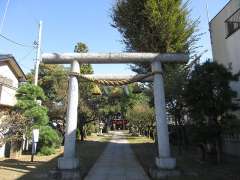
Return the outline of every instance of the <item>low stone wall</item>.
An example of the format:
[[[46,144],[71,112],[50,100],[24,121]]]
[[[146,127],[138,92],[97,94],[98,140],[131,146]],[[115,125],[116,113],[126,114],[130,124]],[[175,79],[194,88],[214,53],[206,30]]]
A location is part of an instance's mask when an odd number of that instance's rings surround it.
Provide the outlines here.
[[[240,157],[240,134],[234,134],[232,135],[225,135],[222,137],[223,143],[223,152],[229,155],[238,156]]]
[[[5,144],[0,144],[0,158],[1,158],[5,157]]]

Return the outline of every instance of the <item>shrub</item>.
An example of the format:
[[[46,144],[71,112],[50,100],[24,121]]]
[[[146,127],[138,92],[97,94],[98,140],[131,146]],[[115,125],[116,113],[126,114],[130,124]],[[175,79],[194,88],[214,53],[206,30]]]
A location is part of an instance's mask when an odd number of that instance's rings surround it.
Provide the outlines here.
[[[57,134],[57,131],[53,129],[49,126],[43,126],[41,127],[40,128],[40,137],[39,139],[40,153],[44,155],[49,155],[55,153],[55,150],[53,149],[60,147],[62,140],[62,136],[61,138],[58,132]]]
[[[86,123],[85,129],[86,135],[89,136],[92,134],[90,133],[96,133],[98,130],[98,128],[95,123],[88,123],[87,125]]]
[[[81,129],[77,128],[76,133],[76,138],[79,139],[80,139],[81,135],[80,130]]]
[[[38,154],[43,155],[48,155],[55,154],[55,149],[52,147],[43,146],[40,150],[40,153]]]
[[[131,127],[131,131],[133,134],[134,135],[141,134],[141,135],[145,133],[143,132],[149,128],[147,127],[151,127],[153,126],[154,118],[154,110],[146,103],[136,103],[133,107],[128,109],[126,114],[126,118],[127,118]]]

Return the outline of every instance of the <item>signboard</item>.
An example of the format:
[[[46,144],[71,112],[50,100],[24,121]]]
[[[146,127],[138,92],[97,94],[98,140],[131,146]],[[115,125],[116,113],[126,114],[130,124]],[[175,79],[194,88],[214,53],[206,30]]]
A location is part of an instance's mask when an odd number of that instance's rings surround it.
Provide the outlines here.
[[[32,139],[34,143],[37,143],[39,140],[39,129],[33,129],[32,134]]]
[[[36,152],[37,147],[37,143],[39,139],[39,129],[33,129],[32,134],[32,149],[31,162],[33,162],[34,155]]]

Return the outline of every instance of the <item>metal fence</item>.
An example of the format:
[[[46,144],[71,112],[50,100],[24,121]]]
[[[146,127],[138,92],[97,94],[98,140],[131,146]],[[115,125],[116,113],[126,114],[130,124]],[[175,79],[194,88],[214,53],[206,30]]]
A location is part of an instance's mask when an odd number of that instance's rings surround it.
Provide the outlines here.
[[[221,148],[223,148],[223,152],[229,155],[239,156],[240,158],[240,134],[233,134],[231,135],[224,135],[222,136],[223,144],[222,143],[223,147]]]

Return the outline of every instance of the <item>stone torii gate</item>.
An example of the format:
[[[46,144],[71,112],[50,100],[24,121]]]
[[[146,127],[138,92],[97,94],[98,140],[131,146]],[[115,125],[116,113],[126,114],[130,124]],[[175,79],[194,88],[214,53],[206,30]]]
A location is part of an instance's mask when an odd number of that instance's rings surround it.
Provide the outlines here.
[[[80,73],[80,64],[105,64],[140,63],[151,63],[153,75],[154,91],[154,100],[156,120],[157,131],[158,145],[158,157],[156,157],[156,164],[158,168],[163,169],[168,169],[170,170],[176,168],[176,162],[175,158],[171,157],[170,152],[169,136],[168,127],[166,116],[165,97],[162,70],[162,63],[183,63],[188,61],[189,56],[185,54],[171,54],[149,53],[67,53],[61,54],[54,53],[50,54],[42,54],[42,59],[43,63],[50,64],[71,64],[71,73],[69,81],[68,102],[66,122],[64,150],[64,156],[58,159],[58,169],[76,169],[79,165],[79,161],[75,155],[75,146],[76,136],[77,120],[78,98],[78,81],[76,75]],[[105,80],[109,77],[104,76]],[[111,76],[109,79],[113,79]]]

